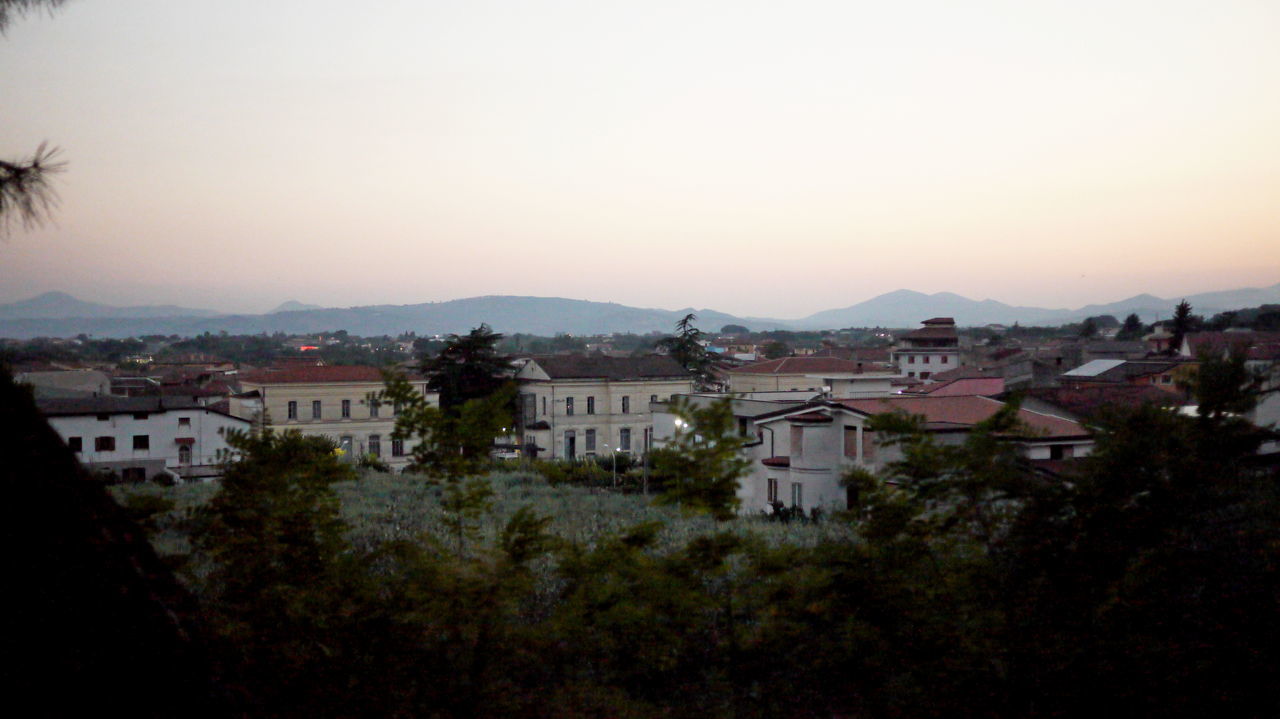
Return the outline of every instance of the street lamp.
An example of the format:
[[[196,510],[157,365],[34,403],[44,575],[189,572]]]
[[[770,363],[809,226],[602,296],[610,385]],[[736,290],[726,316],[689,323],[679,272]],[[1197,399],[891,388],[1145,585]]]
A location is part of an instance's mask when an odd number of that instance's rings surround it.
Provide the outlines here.
[[[612,464],[612,483],[615,488],[618,486],[616,467],[617,448],[611,448],[608,443],[602,442],[602,445],[611,452]]]

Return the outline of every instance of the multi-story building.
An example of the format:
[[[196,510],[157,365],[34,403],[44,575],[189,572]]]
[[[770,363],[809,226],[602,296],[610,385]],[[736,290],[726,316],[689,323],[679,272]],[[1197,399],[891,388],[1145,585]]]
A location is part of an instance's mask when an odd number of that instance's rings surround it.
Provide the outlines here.
[[[382,459],[394,469],[401,469],[408,464],[414,445],[413,439],[394,440],[390,437],[395,427],[396,408],[378,402],[374,396],[385,388],[381,369],[363,366],[294,366],[280,369],[267,369],[246,374],[240,378],[242,392],[234,398],[237,413],[273,429],[297,429],[306,435],[323,436],[334,440],[348,456],[354,458],[369,455]],[[434,406],[439,406],[439,394],[428,390],[426,377],[410,377],[409,382]]]
[[[36,403],[51,425],[90,470],[111,472],[128,481],[142,481],[166,475],[172,478],[193,479],[220,475],[220,465],[229,449],[226,439],[227,432],[235,430],[248,431],[250,422],[188,398],[151,397],[124,397],[104,395],[70,399],[39,399]]]
[[[651,402],[664,402],[673,395],[692,392],[692,382],[688,373],[670,357],[545,356],[526,359],[515,375],[520,391],[520,441],[527,454],[540,457],[572,459],[618,451],[635,453],[644,452],[649,447],[652,435]]]
[[[849,500],[841,483],[844,471],[856,466],[875,472],[902,457],[898,446],[884,446],[866,423],[874,415],[887,412],[902,412],[924,418],[924,429],[940,444],[961,444],[977,424],[993,416],[1005,404],[994,399],[978,396],[912,397],[898,396],[868,399],[820,400],[754,417],[754,426],[768,435],[768,441],[756,445],[752,472],[741,481],[738,494],[744,512],[762,511],[777,503],[811,511],[814,507],[845,509]],[[1087,428],[1074,420],[1021,408],[1017,416],[1024,430],[1007,434],[1004,439],[1016,444],[1019,454],[1029,461],[1057,461],[1089,455],[1094,442]]]
[[[960,358],[959,338],[956,331],[954,319],[949,317],[938,317],[923,321],[923,327],[902,336],[899,343],[892,352],[892,360],[897,367],[908,376],[928,380],[934,373],[954,369],[961,365]]]
[[[833,380],[839,379],[842,386],[862,385],[880,379],[884,379],[884,389],[888,391],[888,378],[895,376],[884,364],[844,359],[828,356],[784,357],[783,358],[754,363],[726,370],[728,391],[734,394],[789,391],[801,391],[818,393],[834,391]]]

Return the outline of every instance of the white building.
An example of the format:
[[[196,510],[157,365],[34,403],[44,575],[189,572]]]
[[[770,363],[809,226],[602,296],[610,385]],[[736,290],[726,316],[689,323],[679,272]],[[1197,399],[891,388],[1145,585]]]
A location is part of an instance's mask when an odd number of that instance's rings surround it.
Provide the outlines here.
[[[645,452],[652,436],[651,402],[665,401],[675,394],[690,393],[692,382],[688,373],[670,357],[545,356],[526,359],[515,375],[520,393],[520,438],[526,452],[538,457],[562,459],[572,459],[615,452]]]
[[[898,447],[883,447],[873,431],[867,430],[867,421],[874,415],[889,412],[900,412],[923,417],[925,430],[940,444],[961,444],[976,425],[993,415],[1005,405],[998,400],[979,396],[896,396],[872,399],[823,400],[756,418],[756,426],[768,433],[771,443],[757,445],[754,471],[744,480],[740,494],[745,512],[763,511],[774,502],[807,510],[815,508],[846,509],[848,496],[841,483],[845,471],[856,466],[875,472],[901,457]],[[1089,431],[1077,421],[1021,408],[1017,417],[1027,431],[1007,437],[1027,460],[1060,460],[1088,456],[1094,442]]]
[[[121,397],[111,395],[76,399],[41,399],[36,402],[50,424],[91,471],[110,471],[129,481],[139,481],[166,474],[175,478],[190,479],[219,475],[219,465],[227,451],[226,433],[233,430],[247,431],[251,425],[248,421],[187,399],[154,397]]]
[[[960,366],[960,356],[959,341],[954,319],[946,316],[924,320],[922,328],[902,336],[898,345],[891,354],[893,363],[909,377],[927,380],[935,373],[954,369]]]

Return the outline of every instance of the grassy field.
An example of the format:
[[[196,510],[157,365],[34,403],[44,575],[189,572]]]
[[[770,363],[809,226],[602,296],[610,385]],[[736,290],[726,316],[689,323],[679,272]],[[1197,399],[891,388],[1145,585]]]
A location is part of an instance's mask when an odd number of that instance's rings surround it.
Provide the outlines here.
[[[479,546],[487,546],[512,514],[527,505],[540,515],[553,517],[551,531],[565,541],[587,547],[630,526],[657,521],[664,525],[656,548],[661,551],[675,549],[696,536],[722,530],[756,535],[767,543],[809,546],[825,541],[851,541],[852,535],[846,523],[836,520],[782,523],[759,517],[743,517],[719,524],[705,516],[682,514],[677,508],[658,506],[644,496],[567,485],[551,486],[536,472],[502,471],[486,476],[494,492],[492,509],[479,521]],[[365,549],[390,540],[410,540],[430,536],[446,541],[440,488],[415,475],[395,475],[364,470],[358,480],[335,485],[354,545]],[[153,517],[153,543],[162,555],[186,554],[190,549],[185,529],[188,512],[208,501],[218,489],[217,482],[169,487],[150,485],[118,485],[112,489],[118,500],[124,502],[129,495],[142,494],[164,497],[174,503],[173,509]]]

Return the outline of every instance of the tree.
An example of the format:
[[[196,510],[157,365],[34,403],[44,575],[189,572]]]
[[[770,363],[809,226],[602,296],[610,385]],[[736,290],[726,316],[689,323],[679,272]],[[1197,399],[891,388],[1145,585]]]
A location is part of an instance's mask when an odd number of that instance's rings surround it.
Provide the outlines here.
[[[1125,319],[1121,328],[1117,334],[1117,340],[1122,340],[1127,341],[1140,339],[1144,331],[1144,327],[1139,317],[1136,313],[1131,313]]]
[[[1084,320],[1077,334],[1082,338],[1092,338],[1096,336],[1098,332],[1098,328],[1094,319],[1091,317]]]
[[[468,401],[491,396],[507,382],[510,371],[508,360],[497,352],[496,344],[504,338],[502,334],[493,332],[487,324],[482,324],[466,335],[450,334],[446,344],[437,356],[422,361],[421,369],[430,376],[428,388],[440,393],[440,408],[451,414],[456,414],[459,407]]]
[[[711,366],[712,360],[702,343],[703,332],[693,325],[697,315],[690,313],[677,322],[675,334],[659,340],[655,346],[668,352],[693,378],[696,391],[708,389],[712,381]]]
[[[1174,355],[1180,353],[1185,335],[1192,330],[1195,319],[1191,313],[1192,309],[1190,304],[1184,299],[1176,306],[1172,324],[1172,339],[1168,353]]]
[[[13,160],[0,160],[0,238],[6,237],[15,223],[28,230],[45,222],[57,199],[50,182],[51,176],[65,169],[65,163],[56,160],[59,150],[42,143],[30,157]],[[16,16],[41,7],[51,10],[64,2],[64,0],[0,0],[0,33],[4,32]]]
[[[677,430],[674,439],[666,446],[654,452],[653,463],[656,475],[665,481],[666,490],[659,498],[660,502],[710,514],[719,521],[734,517],[740,501],[737,496],[738,480],[750,466],[750,460],[740,451],[752,439],[739,434],[730,399],[723,398],[701,408],[682,398],[675,398],[672,403],[672,412],[676,416]]]
[[[746,326],[735,324],[727,324],[721,327],[720,333],[725,334],[747,334],[751,332]]]
[[[763,354],[766,359],[777,359],[790,356],[792,349],[786,344],[779,341],[772,341],[765,344],[763,348]]]

